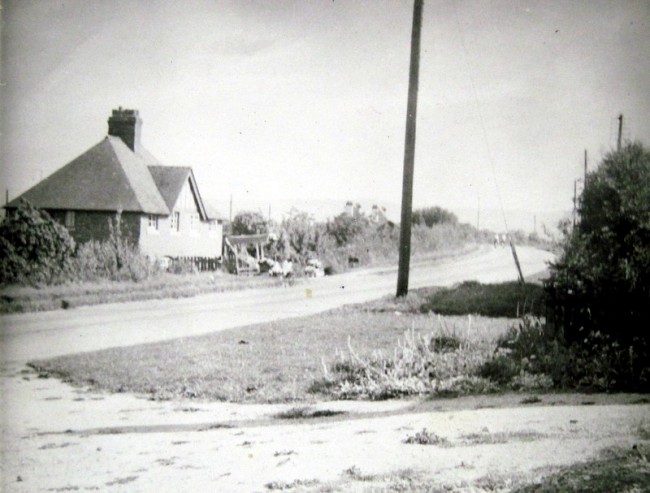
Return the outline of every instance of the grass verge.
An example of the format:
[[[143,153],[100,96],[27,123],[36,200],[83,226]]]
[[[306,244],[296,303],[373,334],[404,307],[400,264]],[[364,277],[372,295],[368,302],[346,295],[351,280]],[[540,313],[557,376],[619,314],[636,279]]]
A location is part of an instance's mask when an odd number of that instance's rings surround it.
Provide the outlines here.
[[[194,274],[179,274],[163,273],[143,281],[105,281],[83,282],[39,287],[23,286],[7,286],[0,289],[0,313],[14,313],[74,308],[79,306],[158,299],[191,297],[202,294],[262,287],[273,287],[283,285],[283,280],[266,276],[246,277],[239,277],[219,272]]]
[[[478,369],[494,353],[498,339],[517,321],[504,318],[496,319],[477,316],[441,316],[431,313],[422,314],[413,301],[426,299],[428,291],[412,293],[412,298],[400,301],[402,308],[394,311],[395,301],[390,297],[378,302],[340,308],[323,314],[262,324],[195,337],[56,358],[32,363],[39,371],[51,373],[77,385],[88,385],[113,392],[130,392],[148,395],[155,399],[190,398],[244,402],[284,402],[309,400],[316,396],[330,398],[382,398],[425,393],[453,395],[494,389],[488,380],[476,376]],[[383,381],[375,375],[377,366],[387,371]],[[411,313],[405,308],[412,305]]]

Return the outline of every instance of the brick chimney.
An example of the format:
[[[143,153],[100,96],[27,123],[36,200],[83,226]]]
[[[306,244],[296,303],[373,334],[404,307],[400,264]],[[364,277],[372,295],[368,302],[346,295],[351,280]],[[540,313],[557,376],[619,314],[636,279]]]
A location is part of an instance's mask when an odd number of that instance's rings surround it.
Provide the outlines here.
[[[112,114],[108,120],[108,135],[120,137],[127,146],[134,152],[139,152],[141,147],[140,136],[142,123],[137,110],[129,109],[120,108],[112,110]]]

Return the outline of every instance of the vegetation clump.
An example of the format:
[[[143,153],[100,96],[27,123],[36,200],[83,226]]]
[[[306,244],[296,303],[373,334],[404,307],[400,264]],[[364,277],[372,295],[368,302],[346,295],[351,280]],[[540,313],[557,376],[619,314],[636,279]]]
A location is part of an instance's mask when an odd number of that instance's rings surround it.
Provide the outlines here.
[[[414,435],[409,436],[405,439],[404,443],[408,444],[429,445],[448,445],[449,443],[447,439],[427,430],[428,429],[424,428],[418,432]]]
[[[613,390],[650,390],[650,344],[646,327],[650,326],[650,206],[650,153],[641,143],[631,143],[618,151],[607,154],[598,169],[587,176],[585,187],[578,205],[578,221],[574,228],[565,223],[565,237],[562,252],[557,262],[551,265],[551,275],[546,285],[549,309],[549,325],[557,335],[574,348],[576,358],[598,362],[604,385]]]
[[[424,312],[433,312],[448,315],[477,314],[482,316],[516,318],[526,315],[544,316],[544,292],[542,286],[536,284],[512,282],[496,284],[484,284],[474,281],[467,281],[454,288],[442,289],[434,293],[421,305],[420,310]]]
[[[22,201],[12,214],[4,218],[0,224],[0,285],[15,283],[33,284],[38,283],[52,283],[59,282],[70,270],[70,264],[75,248],[75,242],[64,227],[54,220],[45,212],[40,212],[26,201]]]

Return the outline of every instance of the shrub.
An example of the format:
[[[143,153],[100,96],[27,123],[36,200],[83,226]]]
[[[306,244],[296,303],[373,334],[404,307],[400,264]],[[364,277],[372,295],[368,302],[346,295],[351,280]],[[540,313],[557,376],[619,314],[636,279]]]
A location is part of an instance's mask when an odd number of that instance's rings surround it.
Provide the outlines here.
[[[540,320],[529,317],[524,317],[518,326],[514,326],[503,336],[497,342],[497,347],[492,357],[482,365],[478,373],[481,376],[502,385],[509,385],[517,387],[517,380],[528,375],[546,375],[556,386],[561,386],[567,383],[565,378],[568,364],[568,350],[560,340],[548,332],[545,326]]]
[[[363,215],[355,216],[351,216],[345,213],[342,213],[327,223],[326,228],[327,233],[334,239],[338,247],[349,245],[369,226],[369,220]]]
[[[563,335],[568,342],[579,346],[587,358],[614,358],[609,363],[614,368],[624,364],[631,365],[632,370],[623,372],[630,378],[641,378],[650,371],[647,367],[639,367],[644,358],[648,362],[648,335],[644,327],[650,326],[650,207],[650,153],[638,142],[607,154],[597,170],[588,175],[578,209],[579,221],[574,229],[564,223],[565,236],[560,259],[551,266],[551,275],[546,285],[552,315],[551,322]],[[645,384],[640,380],[626,383],[634,387]],[[622,384],[619,377],[616,382]]]
[[[565,228],[565,240],[561,257],[551,268],[551,275],[547,288],[557,316],[557,322],[563,327],[566,337],[573,342],[582,338],[581,328],[589,332],[599,332],[613,336],[621,342],[628,342],[635,336],[646,337],[638,328],[650,326],[650,206],[650,153],[637,143],[607,155],[597,170],[589,175],[578,209],[580,219],[575,229]]]
[[[76,281],[91,281],[103,279],[118,281],[126,280],[133,281],[141,281],[160,271],[160,266],[142,254],[122,236],[121,229],[120,217],[119,214],[114,222],[109,222],[110,234],[106,242],[91,241],[79,246],[71,262],[71,278]]]
[[[233,235],[247,235],[264,233],[268,232],[268,224],[261,213],[252,211],[243,211],[238,213],[237,213],[233,219],[231,226]]]
[[[53,219],[44,211],[37,210],[23,199],[12,215],[4,218],[0,224],[0,284],[17,283],[51,283],[61,281],[69,268],[69,263],[75,246],[74,241],[65,228]]]
[[[498,384],[514,388],[544,388],[552,385],[559,388],[606,390],[627,390],[646,391],[650,390],[650,371],[647,366],[648,360],[647,346],[640,351],[638,346],[623,347],[609,336],[596,332],[590,334],[578,343],[568,343],[538,320],[527,317],[498,341],[497,348],[491,358],[481,366],[477,374]]]
[[[412,223],[415,225],[424,225],[428,227],[439,224],[458,224],[458,217],[453,213],[447,210],[437,206],[433,207],[430,207],[414,210],[412,214]]]

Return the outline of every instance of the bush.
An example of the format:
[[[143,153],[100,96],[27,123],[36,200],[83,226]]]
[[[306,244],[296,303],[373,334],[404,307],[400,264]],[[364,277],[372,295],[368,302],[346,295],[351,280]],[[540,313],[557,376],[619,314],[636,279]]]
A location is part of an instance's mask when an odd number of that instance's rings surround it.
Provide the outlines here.
[[[0,284],[19,283],[49,283],[60,282],[69,269],[69,265],[75,245],[74,241],[65,228],[53,219],[44,211],[37,210],[27,202],[23,200],[12,215],[4,218],[0,224]]]
[[[236,214],[232,222],[231,227],[233,235],[246,235],[259,234],[268,232],[268,224],[261,213],[252,211],[244,211]]]
[[[608,334],[625,343],[637,336],[646,337],[640,327],[650,327],[650,206],[650,153],[640,144],[630,144],[620,151],[608,154],[597,170],[589,175],[578,209],[580,219],[574,230],[565,225],[565,240],[561,257],[551,268],[551,276],[546,286],[557,315],[557,321],[563,328],[568,339],[574,341],[581,339],[584,331]]]
[[[455,214],[440,207],[435,206],[431,207],[414,210],[412,214],[412,223],[415,225],[424,225],[430,228],[431,227],[438,224],[458,224],[458,219]]]
[[[648,334],[644,327],[650,326],[650,206],[650,153],[639,143],[633,143],[616,152],[608,153],[597,170],[589,174],[578,208],[579,221],[574,229],[564,223],[565,236],[560,259],[551,266],[551,275],[546,285],[552,316],[550,321],[563,335],[569,343],[580,345],[589,357],[602,357],[615,358],[610,362],[615,368],[622,359],[635,366],[639,364],[637,356],[629,358],[623,353],[648,358]],[[648,372],[637,368],[627,376],[637,378]],[[643,383],[639,381],[629,383],[635,388]]]
[[[578,343],[568,343],[538,320],[526,316],[517,327],[513,327],[505,336],[499,339],[496,350],[492,357],[481,366],[478,375],[501,385],[516,389],[522,388],[553,386],[566,389],[585,389],[602,391],[619,390],[626,390],[647,392],[650,388],[650,370],[647,366],[648,358],[648,347],[636,346],[636,350],[630,347],[623,347],[609,337],[597,332],[589,335]]]

